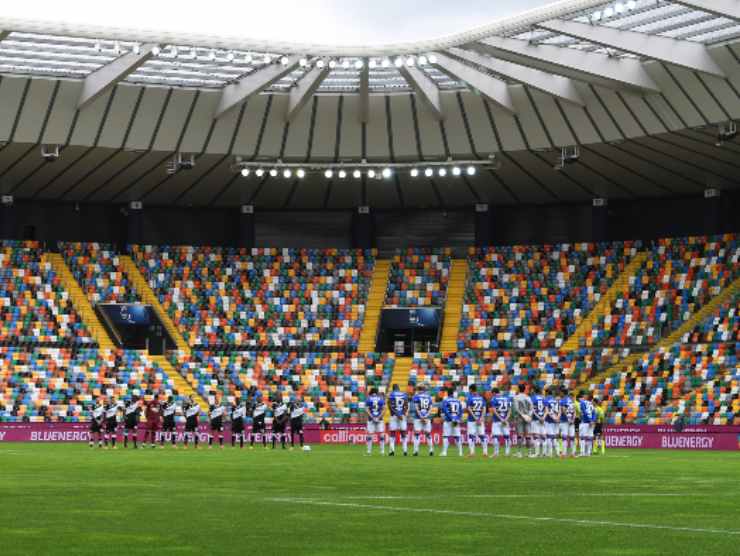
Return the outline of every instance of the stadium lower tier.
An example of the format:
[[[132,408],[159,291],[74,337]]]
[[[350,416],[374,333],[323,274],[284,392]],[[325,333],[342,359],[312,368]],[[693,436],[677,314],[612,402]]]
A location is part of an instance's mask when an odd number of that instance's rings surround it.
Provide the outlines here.
[[[125,402],[136,396],[145,399],[156,391],[171,396],[175,390],[172,380],[162,368],[141,352],[135,351],[91,349],[74,350],[57,348],[38,348],[26,351],[18,348],[2,347],[0,351],[0,421],[29,421],[33,422],[54,421],[89,421],[94,401],[99,397],[112,398],[119,402]],[[175,397],[181,404],[185,400],[180,394]]]

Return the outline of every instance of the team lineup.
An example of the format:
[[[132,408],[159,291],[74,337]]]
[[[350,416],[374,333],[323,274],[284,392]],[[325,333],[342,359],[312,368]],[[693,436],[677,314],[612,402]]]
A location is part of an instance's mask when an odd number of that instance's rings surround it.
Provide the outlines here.
[[[144,429],[142,446],[150,445],[154,449],[158,443],[162,448],[167,444],[176,447],[178,435],[176,421],[179,415],[185,422],[182,444],[185,449],[190,445],[197,449],[199,445],[199,422],[204,412],[191,395],[182,406],[175,402],[174,396],[167,397],[165,401],[160,401],[161,394],[154,394],[149,401],[144,401],[135,396],[126,402],[101,397],[97,399],[93,409],[90,427],[90,447],[116,448],[119,428],[123,422],[123,444],[126,449],[130,443],[135,450],[139,445],[139,429]],[[303,422],[305,411],[303,403],[298,400],[284,401],[276,399],[271,401],[272,421],[271,429],[268,434],[266,423],[268,404],[264,401],[260,391],[252,387],[245,392],[241,401],[228,407],[218,404],[211,405],[207,414],[209,423],[208,446],[213,447],[216,441],[220,447],[224,448],[224,425],[228,418],[231,424],[231,446],[243,448],[247,442],[252,449],[259,436],[265,448],[270,435],[273,449],[280,442],[282,449],[287,447],[287,427],[290,426],[290,446],[294,448],[297,435],[300,447],[304,446]],[[247,418],[251,418],[252,428],[248,434],[245,426]]]
[[[499,457],[502,447],[506,456],[511,455],[512,447],[517,446],[516,457],[522,457],[525,449],[529,449],[529,457],[588,457],[600,446],[602,454],[606,450],[603,434],[604,411],[590,394],[582,391],[575,401],[564,388],[550,387],[545,395],[540,387],[532,387],[532,393],[527,393],[528,386],[521,383],[513,396],[494,387],[489,400],[479,392],[476,385],[471,385],[465,400],[460,399],[453,388],[448,388],[446,397],[437,404],[424,385],[420,385],[411,399],[394,384],[387,400],[390,416],[388,442],[390,456],[395,455],[396,445],[400,440],[404,456],[408,454],[408,417],[412,418],[413,440],[413,455],[418,456],[421,442],[425,441],[429,455],[434,455],[434,441],[432,433],[432,423],[435,411],[442,420],[442,447],[439,456],[446,457],[451,442],[456,443],[459,456],[463,455],[463,422],[470,455],[474,457],[477,443],[481,445],[483,455],[488,457],[489,437],[493,445],[493,454],[489,457]],[[373,388],[366,402],[367,424],[367,456],[372,454],[373,443],[377,441],[381,454],[385,453],[386,440],[384,415],[386,399]]]

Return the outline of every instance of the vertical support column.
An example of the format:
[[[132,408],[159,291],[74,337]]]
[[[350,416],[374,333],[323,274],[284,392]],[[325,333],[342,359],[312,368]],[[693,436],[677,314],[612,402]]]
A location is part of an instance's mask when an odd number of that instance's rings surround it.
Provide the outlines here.
[[[360,206],[353,215],[351,226],[351,240],[353,248],[362,249],[369,249],[373,248],[375,242],[374,231],[374,221],[369,206]]]
[[[131,201],[128,206],[127,227],[127,244],[144,244],[143,231],[143,204],[139,201]]]
[[[254,209],[253,205],[246,204],[242,206],[241,204],[238,222],[238,226],[237,247],[244,248],[252,249],[255,245],[255,228]]]
[[[594,242],[604,242],[608,240],[609,233],[608,228],[608,201],[604,198],[594,198],[592,204],[592,229],[591,240]]]
[[[2,195],[2,202],[0,205],[0,238],[5,239],[15,239],[16,233],[16,210],[14,206],[14,199],[12,195]]]
[[[704,227],[704,234],[709,236],[721,233],[723,227],[722,216],[722,203],[721,190],[714,188],[709,188],[704,191],[703,211]]]
[[[475,233],[475,247],[484,247],[493,244],[493,236],[492,215],[487,203],[479,203],[475,205],[474,227]]]

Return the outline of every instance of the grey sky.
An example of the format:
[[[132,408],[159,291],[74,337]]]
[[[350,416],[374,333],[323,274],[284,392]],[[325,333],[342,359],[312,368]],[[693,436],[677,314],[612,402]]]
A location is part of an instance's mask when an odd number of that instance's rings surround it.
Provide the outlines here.
[[[32,2],[3,2],[2,16],[67,21],[75,23],[222,35],[317,44],[374,45],[437,38],[480,26],[499,18],[551,3],[553,0],[274,0],[267,1],[243,0],[126,0],[122,2],[105,2],[98,0],[36,0]]]

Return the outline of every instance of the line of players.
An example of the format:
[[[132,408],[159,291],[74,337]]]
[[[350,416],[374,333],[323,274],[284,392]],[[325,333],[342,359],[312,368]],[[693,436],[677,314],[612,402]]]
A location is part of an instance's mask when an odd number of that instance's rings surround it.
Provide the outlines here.
[[[389,456],[395,455],[396,445],[400,438],[404,455],[408,455],[408,417],[411,412],[413,431],[413,455],[418,456],[421,442],[425,439],[430,457],[434,455],[432,424],[435,412],[442,420],[442,448],[440,456],[446,456],[451,441],[457,445],[459,455],[463,456],[462,425],[464,421],[470,458],[475,455],[476,444],[481,444],[483,456],[488,456],[489,436],[485,426],[490,422],[490,438],[493,444],[492,458],[499,456],[502,447],[506,456],[511,455],[512,447],[517,446],[516,457],[523,457],[524,450],[528,448],[530,457],[588,457],[600,443],[602,455],[606,448],[602,431],[605,414],[591,394],[582,391],[575,401],[565,388],[549,387],[546,396],[541,388],[520,384],[515,396],[494,388],[488,401],[473,384],[464,402],[456,393],[454,388],[449,388],[444,399],[437,405],[425,385],[420,385],[411,399],[394,384],[387,400],[389,412]],[[384,415],[386,400],[374,387],[366,401],[367,425],[367,455],[371,455],[375,436],[382,456],[385,452],[385,428]]]
[[[177,448],[177,416],[185,416],[183,443],[185,449],[191,443],[197,450],[199,443],[198,428],[203,412],[191,395],[182,406],[176,403],[175,394],[160,402],[164,395],[154,394],[147,402],[134,396],[126,402],[104,397],[97,398],[92,409],[89,447],[116,448],[119,426],[123,422],[123,444],[126,449],[130,440],[134,449],[139,447],[139,428],[144,430],[142,447],[146,447],[148,441],[152,448],[156,447],[158,434],[161,449],[168,443]],[[207,414],[210,427],[207,444],[211,449],[216,441],[222,449],[224,445],[224,424],[227,419],[231,422],[231,446],[243,448],[246,442],[253,449],[258,434],[261,438],[263,447],[267,447],[268,430],[265,423],[269,405],[263,400],[261,392],[252,386],[239,401],[228,408],[220,404],[211,405]],[[300,446],[304,446],[303,422],[305,410],[302,400],[292,400],[288,403],[278,398],[271,400],[272,424],[269,433],[273,450],[278,439],[285,450],[288,434],[285,429],[290,426],[290,445],[292,450],[297,435]],[[251,418],[252,425],[251,434],[247,432],[246,423]]]

